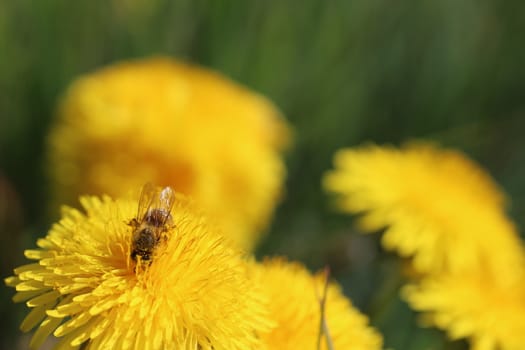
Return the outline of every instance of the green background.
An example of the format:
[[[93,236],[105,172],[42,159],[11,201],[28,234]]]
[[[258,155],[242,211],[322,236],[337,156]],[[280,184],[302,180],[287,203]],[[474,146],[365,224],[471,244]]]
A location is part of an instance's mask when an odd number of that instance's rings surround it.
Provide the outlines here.
[[[369,142],[397,144],[416,138],[430,139],[463,150],[487,168],[511,198],[511,215],[522,227],[525,215],[525,140],[522,135],[525,124],[525,2],[489,0],[393,1],[382,0],[178,1],[156,0],[131,1],[0,0],[0,241],[2,278],[11,274],[14,266],[24,263],[22,249],[34,246],[35,237],[44,236],[50,224],[46,209],[48,193],[43,154],[46,134],[59,96],[75,77],[121,59],[167,54],[213,68],[270,97],[280,107],[295,130],[295,145],[287,154],[288,177],[286,193],[266,240],[261,244],[257,255],[278,254],[301,260],[314,270],[328,264],[358,308],[370,316],[372,323],[383,332],[386,347],[398,349],[465,349],[466,342],[449,342],[441,331],[417,328],[416,316],[396,294],[402,283],[398,259],[380,250],[379,235],[359,236],[350,217],[334,213],[330,199],[320,189],[321,174],[331,167],[332,155],[339,148]],[[10,302],[13,291],[1,286],[0,346],[11,349],[22,333],[16,329],[27,308]]]

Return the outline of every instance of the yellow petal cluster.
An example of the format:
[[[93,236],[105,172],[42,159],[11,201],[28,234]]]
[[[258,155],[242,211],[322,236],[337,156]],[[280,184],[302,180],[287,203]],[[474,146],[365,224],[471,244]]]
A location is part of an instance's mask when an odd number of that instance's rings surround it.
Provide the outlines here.
[[[479,274],[473,274],[434,276],[425,279],[419,283],[408,286],[403,290],[404,295],[414,309],[426,312],[422,318],[426,323],[446,330],[452,339],[469,338],[472,350],[517,350],[525,348],[525,280],[512,285],[502,285],[481,271]]]
[[[442,149],[427,143],[412,143],[400,149],[372,145],[354,149],[342,149],[335,154],[335,169],[325,176],[324,185],[327,190],[339,194],[339,205],[342,210],[352,213],[364,213],[361,222],[365,230],[370,231],[386,228],[383,238],[383,245],[388,249],[397,251],[400,255],[413,258],[413,266],[419,273],[439,273],[444,272],[459,273],[482,265],[495,276],[514,279],[515,269],[509,271],[507,266],[524,266],[523,250],[513,225],[504,212],[504,197],[498,187],[486,173],[461,153],[451,150]]]
[[[246,264],[239,254],[223,243],[223,238],[206,223],[185,197],[177,196],[172,211],[173,225],[170,225],[165,239],[158,245],[150,265],[137,267],[130,255],[132,247],[132,229],[128,224],[137,212],[137,201],[124,199],[113,200],[108,197],[84,197],[80,200],[86,212],[65,207],[61,220],[53,226],[46,237],[38,240],[38,249],[28,250],[24,253],[33,263],[15,269],[15,276],[6,279],[6,283],[17,290],[14,301],[25,302],[31,311],[20,326],[25,332],[37,327],[31,342],[31,348],[38,348],[51,334],[61,339],[55,349],[209,349],[261,349],[260,341],[254,334],[266,331],[271,325],[267,318],[265,299],[257,292],[248,278]]]
[[[224,233],[242,248],[250,250],[263,232],[281,195],[281,189],[285,172],[281,152],[289,140],[289,130],[276,107],[265,98],[214,72],[167,58],[158,57],[148,59],[119,63],[81,77],[70,86],[60,105],[58,118],[50,130],[49,143],[49,168],[57,203],[73,204],[78,195],[86,193],[119,196],[127,194],[128,190],[149,182],[171,186],[176,190],[192,197],[220,224]]]
[[[453,339],[468,338],[474,350],[516,350],[525,348],[525,257],[523,245],[512,222],[506,217],[504,196],[488,174],[459,152],[440,148],[426,143],[413,143],[401,148],[370,146],[339,151],[335,158],[336,169],[327,174],[324,180],[325,188],[340,195],[339,206],[344,211],[363,214],[362,223],[365,230],[371,231],[385,228],[383,243],[386,248],[397,251],[402,256],[411,257],[417,278],[402,290],[404,295],[414,309],[425,312],[422,317],[426,324],[444,328]]]
[[[301,264],[288,262],[282,259],[266,259],[263,263],[252,265],[253,278],[260,284],[263,292],[269,300],[270,313],[277,325],[270,333],[265,333],[259,336],[268,349],[277,350],[317,350],[321,312],[319,299],[322,294],[325,283],[325,277],[322,273],[312,276]],[[343,295],[339,286],[331,282],[327,290],[325,306],[325,318],[334,349],[357,350],[368,350],[381,349],[382,343],[382,338],[376,331],[369,326],[367,317],[357,311]],[[326,350],[327,344],[324,336],[321,343],[321,349]]]

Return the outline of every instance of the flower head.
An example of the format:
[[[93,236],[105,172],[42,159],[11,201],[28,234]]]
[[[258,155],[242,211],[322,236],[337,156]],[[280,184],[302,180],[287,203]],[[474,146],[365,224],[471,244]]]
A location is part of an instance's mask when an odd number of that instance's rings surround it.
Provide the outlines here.
[[[246,266],[240,255],[224,244],[222,239],[205,221],[183,196],[175,195],[170,222],[147,262],[133,256],[134,243],[133,238],[134,228],[129,222],[137,215],[137,201],[125,199],[112,200],[108,197],[81,197],[85,213],[69,208],[64,208],[62,219],[54,225],[46,237],[37,241],[39,249],[27,250],[24,255],[35,262],[15,269],[15,276],[6,279],[6,283],[17,290],[14,301],[24,302],[32,309],[20,327],[27,332],[38,325],[30,346],[37,349],[50,334],[62,338],[57,348],[78,349],[83,343],[90,349],[259,349],[259,340],[254,336],[255,332],[262,332],[269,327],[263,302],[247,278]]]
[[[165,58],[155,58],[120,63],[82,77],[71,85],[61,103],[59,117],[51,130],[49,138],[49,168],[58,203],[72,204],[78,194],[87,193],[120,196],[147,181],[171,186],[177,191],[193,197],[203,209],[219,223],[224,233],[242,248],[251,249],[263,231],[279,198],[285,170],[280,154],[289,138],[289,130],[275,106],[265,98],[238,85],[217,73]]]
[[[253,264],[252,272],[269,301],[270,312],[277,325],[270,333],[261,334],[261,339],[268,349],[291,350],[299,349],[312,350],[316,349],[319,335],[321,314],[320,299],[326,277],[322,274],[312,275],[300,264],[287,262],[281,259],[271,259],[259,264]],[[382,344],[381,336],[369,326],[367,317],[357,311],[342,293],[340,287],[334,283],[330,283],[327,290],[325,305],[325,320],[334,349],[355,350],[359,349],[366,350],[380,349]],[[327,349],[325,339],[321,343],[323,349]]]
[[[423,280],[419,283],[404,287],[404,295],[414,309],[424,312],[422,319],[429,325],[438,327],[447,331],[452,339],[468,338],[474,350],[517,350],[525,348],[525,280],[511,285],[502,285],[483,270],[476,274],[432,276]]]
[[[471,269],[478,271],[481,266],[502,279],[512,280],[521,274],[516,271],[525,268],[523,250],[514,226],[506,216],[504,210],[504,197],[498,187],[486,173],[462,154],[456,151],[441,149],[429,144],[418,143],[409,145],[401,149],[374,146],[340,150],[335,157],[336,169],[327,174],[324,180],[325,188],[340,195],[339,205],[342,210],[353,213],[363,212],[362,223],[365,230],[371,231],[387,227],[382,242],[387,249],[395,250],[403,256],[412,257],[415,269],[420,273],[465,273]]]

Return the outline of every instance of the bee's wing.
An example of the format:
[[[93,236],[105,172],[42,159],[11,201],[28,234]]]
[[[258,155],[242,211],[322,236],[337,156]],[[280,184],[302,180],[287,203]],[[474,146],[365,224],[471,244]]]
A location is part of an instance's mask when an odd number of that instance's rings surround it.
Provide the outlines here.
[[[143,219],[145,215],[152,206],[154,206],[159,197],[159,189],[151,183],[147,182],[142,188],[138,204],[137,219],[139,221]]]
[[[174,203],[175,199],[175,193],[171,187],[167,186],[160,190],[156,199],[155,207],[163,210],[162,224],[166,223],[170,216],[170,213]]]

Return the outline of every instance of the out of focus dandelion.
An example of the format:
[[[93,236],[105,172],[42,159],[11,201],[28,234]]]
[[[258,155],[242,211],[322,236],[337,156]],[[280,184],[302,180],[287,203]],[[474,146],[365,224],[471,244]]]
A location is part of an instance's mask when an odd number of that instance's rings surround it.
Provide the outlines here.
[[[225,235],[246,250],[252,249],[267,225],[280,196],[285,172],[281,152],[289,140],[289,130],[276,107],[267,99],[240,86],[217,73],[165,58],[154,58],[117,64],[80,78],[70,86],[60,105],[59,116],[51,129],[49,140],[50,174],[57,203],[73,203],[79,193],[124,195],[128,190],[149,181],[172,186],[175,190],[193,197],[220,225]]]
[[[422,319],[427,326],[435,326],[446,331],[452,339],[468,338],[472,350],[514,350],[525,349],[525,278],[512,284],[504,284],[482,269],[476,274],[472,273],[453,275],[431,276],[419,282],[406,287],[403,291],[404,296],[413,308],[424,312]],[[506,253],[494,251],[494,255]]]
[[[321,304],[319,298],[326,282],[326,276],[322,273],[313,276],[300,264],[287,262],[282,259],[268,259],[261,263],[252,265],[252,272],[255,279],[260,285],[264,294],[269,298],[270,313],[278,325],[269,333],[260,334],[261,341],[270,349],[277,349],[281,350],[294,349],[316,350],[320,333]],[[380,349],[382,345],[382,338],[374,329],[369,326],[367,317],[362,314],[354,308],[349,300],[343,295],[339,286],[331,282],[328,286],[324,303],[324,317],[334,349],[355,350],[359,349],[366,350]],[[325,335],[322,333],[321,349],[328,349]]]
[[[401,148],[370,146],[354,149],[342,149],[335,156],[335,169],[325,176],[324,185],[327,190],[338,194],[338,205],[342,211],[363,214],[360,222],[364,230],[370,232],[385,228],[383,243],[386,249],[397,251],[401,256],[413,258],[413,266],[418,273],[465,272],[472,268],[476,270],[481,265],[499,278],[513,279],[517,270],[525,268],[523,250],[514,226],[505,214],[505,199],[499,188],[485,172],[461,153],[451,150],[441,149],[429,144],[415,143]],[[510,271],[508,266],[515,266]]]
[[[346,212],[363,214],[361,222],[364,229],[370,231],[386,228],[382,241],[386,248],[397,251],[400,255],[412,258],[417,277],[403,291],[403,295],[414,309],[425,312],[422,317],[426,325],[436,326],[447,331],[452,339],[467,338],[475,350],[493,350],[498,349],[515,350],[525,348],[525,258],[523,246],[513,224],[506,216],[504,195],[486,172],[459,152],[441,149],[429,144],[415,143],[401,149],[373,146],[338,151],[335,158],[336,169],[325,176],[324,183],[327,190],[340,194],[339,207]]]
[[[175,195],[167,229],[151,251],[151,257],[145,261],[132,255],[138,244],[132,239],[135,229],[128,224],[137,214],[137,200],[90,197],[80,198],[85,213],[65,207],[61,221],[54,225],[46,237],[37,241],[39,249],[27,250],[24,255],[35,262],[15,269],[15,276],[6,279],[7,285],[16,288],[15,302],[24,302],[32,309],[21,325],[23,332],[38,327],[31,340],[31,348],[37,348],[52,334],[60,339],[56,349],[77,349],[83,346],[94,349],[260,349],[260,341],[254,334],[266,332],[271,324],[268,320],[263,297],[258,294],[247,276],[247,267],[241,256],[223,243],[223,239],[200,215],[183,196]],[[155,216],[160,212],[153,210],[145,213]]]

